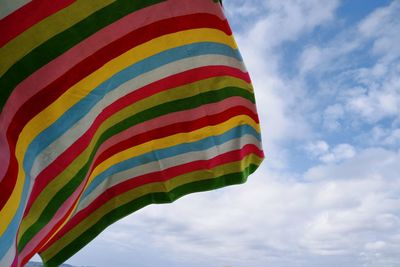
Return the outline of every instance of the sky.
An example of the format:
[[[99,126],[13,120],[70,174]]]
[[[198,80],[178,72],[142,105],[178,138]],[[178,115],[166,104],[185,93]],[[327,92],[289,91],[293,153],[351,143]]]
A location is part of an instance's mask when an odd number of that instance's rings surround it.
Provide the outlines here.
[[[389,267],[400,266],[400,15],[400,1],[378,0],[225,0],[224,5],[226,14],[232,27],[241,52],[254,84],[266,158],[261,167],[251,176],[246,184],[204,193],[191,194],[171,204],[149,206],[112,225],[87,246],[69,260],[68,264],[103,267],[109,266],[236,267],[348,266]]]

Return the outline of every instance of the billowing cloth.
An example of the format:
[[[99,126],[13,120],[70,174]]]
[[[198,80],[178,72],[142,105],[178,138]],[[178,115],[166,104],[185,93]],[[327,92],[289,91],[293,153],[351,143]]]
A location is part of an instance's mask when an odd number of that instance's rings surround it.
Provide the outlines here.
[[[58,266],[87,244],[110,224],[149,204],[171,202],[187,194],[242,183],[259,165],[263,158],[259,125],[252,86],[219,1],[209,0],[33,0],[0,0],[0,110],[0,266],[24,266],[35,253],[40,254],[46,266]]]

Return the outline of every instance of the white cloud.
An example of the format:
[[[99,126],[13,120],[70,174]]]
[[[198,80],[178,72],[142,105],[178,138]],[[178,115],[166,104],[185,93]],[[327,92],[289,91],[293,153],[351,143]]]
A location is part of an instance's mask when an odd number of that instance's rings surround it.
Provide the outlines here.
[[[400,157],[398,153],[380,148],[370,148],[362,151],[358,152],[356,156],[338,164],[330,164],[312,167],[307,172],[305,176],[308,180],[340,179],[371,178],[381,178],[392,179],[394,183],[399,182],[400,164]]]
[[[297,61],[301,75],[314,75],[314,77],[324,77],[318,82],[321,88],[327,87],[327,91],[320,91],[319,96],[324,92],[327,96],[336,99],[336,103],[326,109],[322,118],[323,124],[328,130],[338,130],[342,124],[341,120],[345,118],[369,124],[373,124],[385,119],[395,119],[400,112],[400,46],[396,45],[400,42],[398,31],[400,27],[400,2],[394,0],[390,5],[377,9],[355,26],[350,27],[337,34],[330,42],[323,44],[308,44]],[[368,66],[364,63],[365,59],[359,56],[361,52],[373,64]]]
[[[373,52],[379,55],[383,55],[386,62],[387,61],[391,61],[397,59],[400,55],[400,48],[397,44],[399,43],[400,39],[398,32],[398,28],[400,23],[400,19],[398,15],[400,12],[400,2],[396,1],[392,1],[390,5],[386,7],[379,9],[375,11],[359,25],[359,30],[365,37],[373,39]]]
[[[326,163],[332,162],[336,162],[354,157],[356,153],[354,147],[348,144],[339,144],[330,151],[332,152],[324,154],[320,158],[320,160]]]
[[[352,145],[348,144],[339,144],[331,148],[326,142],[322,140],[318,140],[307,145],[305,148],[312,156],[317,158],[324,163],[339,162],[343,160],[350,159],[356,155],[356,150]]]
[[[345,56],[362,47],[363,45],[363,41],[359,36],[356,29],[352,28],[344,30],[333,37],[333,39],[326,43],[315,42],[314,40],[310,40],[310,43],[306,45],[298,59],[297,66],[298,66],[300,75],[306,75],[311,73],[314,75],[330,72],[337,70],[345,70],[352,66],[354,63]]]
[[[370,87],[368,92],[356,96],[352,98],[348,99],[347,104],[348,109],[358,114],[368,122],[375,122],[380,120],[384,118],[397,116],[400,112],[400,79],[397,75],[393,74],[388,77],[378,88]]]
[[[342,259],[352,257],[352,266],[362,266],[367,261],[373,265],[382,260],[400,262],[399,254],[391,254],[394,248],[400,248],[400,230],[400,178],[399,154],[384,150],[365,150],[350,160],[339,164],[322,165],[314,168],[306,174],[307,179],[313,178],[313,182],[300,182],[297,177],[264,168],[253,176],[247,184],[218,191],[191,195],[170,205],[159,205],[146,208],[111,227],[103,237],[103,242],[109,242],[111,250],[114,244],[127,250],[136,250],[145,242],[151,245],[153,250],[179,262],[184,265],[191,261],[200,262],[205,259],[219,266],[229,265],[236,266],[303,266],[299,263],[306,259],[310,267],[313,262],[324,262],[324,266],[334,266],[334,260],[329,258],[332,254]],[[365,255],[370,255],[372,251],[379,251],[380,255],[372,259]],[[352,168],[353,165],[364,166],[364,169]],[[339,173],[342,179],[336,179]],[[383,266],[397,266],[388,264]]]
[[[329,130],[339,130],[340,128],[340,119],[344,117],[345,113],[345,111],[343,107],[343,105],[337,103],[329,106],[324,110],[323,115],[323,127]]]
[[[329,146],[326,142],[322,140],[318,140],[318,141],[311,143],[306,146],[306,150],[314,156],[319,156],[324,155],[329,152]]]
[[[258,6],[258,13],[254,13],[253,20],[246,19],[247,31],[236,35],[237,40],[248,69],[251,74],[256,93],[258,107],[263,133],[264,146],[269,159],[268,163],[276,167],[281,167],[282,163],[287,156],[287,152],[279,143],[294,139],[308,139],[312,134],[310,126],[306,119],[305,110],[309,103],[305,95],[306,89],[299,80],[286,78],[280,69],[283,59],[281,47],[284,43],[295,40],[304,34],[311,32],[317,27],[332,21],[339,1],[318,1],[314,0],[304,1],[255,1],[238,5],[232,14],[236,14],[245,7],[252,6]],[[225,5],[228,11],[235,3],[227,1]]]
[[[365,249],[368,250],[380,250],[385,248],[386,244],[386,242],[382,241],[377,241],[373,242],[370,242],[365,244]]]
[[[309,72],[310,70],[314,70],[317,66],[321,64],[323,59],[322,57],[322,53],[321,49],[315,46],[310,46],[305,49],[302,53],[299,60],[299,64],[300,72],[303,73]]]

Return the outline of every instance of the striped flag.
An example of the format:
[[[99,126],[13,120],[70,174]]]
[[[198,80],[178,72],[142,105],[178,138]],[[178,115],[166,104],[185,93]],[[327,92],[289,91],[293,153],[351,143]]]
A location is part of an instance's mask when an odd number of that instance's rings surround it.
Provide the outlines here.
[[[252,86],[219,1],[209,0],[31,0],[0,0],[0,110],[0,266],[24,266],[35,253],[40,254],[46,266],[58,266],[87,244],[112,223],[145,206],[154,203],[169,203],[189,193],[204,191],[241,183],[258,167],[263,158],[258,120]]]

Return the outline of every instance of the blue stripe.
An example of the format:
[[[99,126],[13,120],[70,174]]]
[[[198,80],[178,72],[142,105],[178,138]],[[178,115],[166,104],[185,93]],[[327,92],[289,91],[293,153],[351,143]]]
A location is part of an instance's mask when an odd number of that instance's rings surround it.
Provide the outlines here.
[[[24,208],[27,200],[28,190],[30,186],[31,178],[29,174],[35,159],[40,152],[57,139],[82,118],[108,93],[128,81],[145,73],[172,62],[183,59],[203,55],[207,55],[211,54],[228,56],[242,61],[239,51],[223,44],[208,42],[202,42],[182,46],[167,50],[136,63],[116,74],[97,87],[90,93],[67,111],[56,121],[37,136],[28,147],[24,159],[23,164],[26,176],[20,204],[15,215],[6,230],[0,238],[0,260],[12,245],[12,240],[16,235],[19,223],[22,218]]]
[[[100,185],[101,183],[112,175],[141,165],[186,153],[205,150],[212,147],[220,145],[233,139],[239,138],[245,135],[252,135],[260,141],[260,134],[255,129],[248,125],[244,124],[236,127],[218,136],[211,136],[195,142],[185,143],[170,147],[149,152],[141,155],[121,162],[110,167],[95,177],[82,195],[81,201]]]

